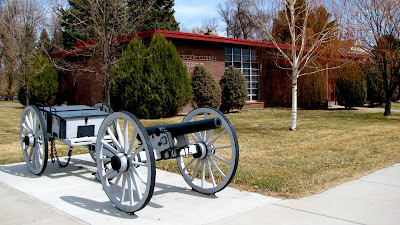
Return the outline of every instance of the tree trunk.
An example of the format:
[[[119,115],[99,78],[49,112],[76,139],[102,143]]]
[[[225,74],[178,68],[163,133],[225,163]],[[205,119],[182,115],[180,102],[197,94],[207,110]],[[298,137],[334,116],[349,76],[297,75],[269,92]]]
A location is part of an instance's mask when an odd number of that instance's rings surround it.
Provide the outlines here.
[[[28,106],[29,104],[28,90],[27,86],[24,91],[25,91],[25,106]]]
[[[385,107],[384,116],[391,116],[391,95],[390,98],[387,94],[386,98],[385,102],[386,101]]]
[[[105,103],[110,104],[108,105],[112,104],[110,102],[110,88],[109,84],[106,84],[104,87],[104,99]]]
[[[297,126],[297,92],[298,86],[297,81],[297,77],[296,75],[292,75],[292,76],[296,76],[292,78],[292,106],[291,123],[290,130],[291,130],[295,131]]]

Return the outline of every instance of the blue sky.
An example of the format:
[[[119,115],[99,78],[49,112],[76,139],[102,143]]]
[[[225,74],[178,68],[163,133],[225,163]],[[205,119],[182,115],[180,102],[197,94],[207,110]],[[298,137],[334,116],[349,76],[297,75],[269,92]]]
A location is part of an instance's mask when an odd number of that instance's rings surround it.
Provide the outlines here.
[[[180,23],[180,27],[191,28],[195,26],[200,26],[203,19],[209,19],[214,17],[220,20],[220,18],[217,11],[217,7],[218,3],[224,4],[225,0],[175,0],[175,19]],[[222,21],[219,22],[222,23]]]

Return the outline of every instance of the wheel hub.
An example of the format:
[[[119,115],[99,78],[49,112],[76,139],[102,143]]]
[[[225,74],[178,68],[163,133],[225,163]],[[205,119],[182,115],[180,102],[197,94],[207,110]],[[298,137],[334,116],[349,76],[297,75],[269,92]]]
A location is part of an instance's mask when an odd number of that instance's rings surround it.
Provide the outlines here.
[[[127,156],[122,153],[118,153],[118,154],[112,157],[111,160],[111,165],[113,169],[114,170],[119,172],[122,171],[127,171],[129,167]]]
[[[200,143],[196,143],[196,146],[197,152],[194,154],[193,155],[194,158],[204,159],[207,155],[208,151],[207,145],[201,142]]]
[[[35,139],[33,135],[31,134],[29,134],[23,138],[25,139],[23,140],[26,146],[28,146],[33,147],[35,144]]]

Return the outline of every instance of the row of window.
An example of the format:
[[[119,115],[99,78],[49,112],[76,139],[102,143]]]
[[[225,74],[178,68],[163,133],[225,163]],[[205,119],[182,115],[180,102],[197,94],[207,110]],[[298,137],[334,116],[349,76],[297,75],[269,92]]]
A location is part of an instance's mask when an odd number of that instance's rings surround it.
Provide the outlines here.
[[[248,49],[237,48],[233,48],[225,47],[225,70],[230,66],[234,66],[236,68],[241,70],[246,79],[247,84],[248,96],[247,101],[259,101],[259,80],[258,82],[259,75],[259,71],[257,58],[257,54],[256,50]]]

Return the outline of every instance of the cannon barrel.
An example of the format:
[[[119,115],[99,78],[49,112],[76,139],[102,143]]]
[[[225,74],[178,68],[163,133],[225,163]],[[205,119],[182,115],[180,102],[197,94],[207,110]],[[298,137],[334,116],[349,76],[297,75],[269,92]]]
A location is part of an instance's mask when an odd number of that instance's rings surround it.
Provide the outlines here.
[[[147,131],[149,135],[151,135],[155,133],[160,132],[164,130],[170,132],[173,137],[202,131],[216,129],[221,127],[222,123],[221,119],[219,118],[211,118],[213,119],[208,119],[190,122],[186,122],[174,124],[162,125],[156,126],[146,127],[146,131]]]

